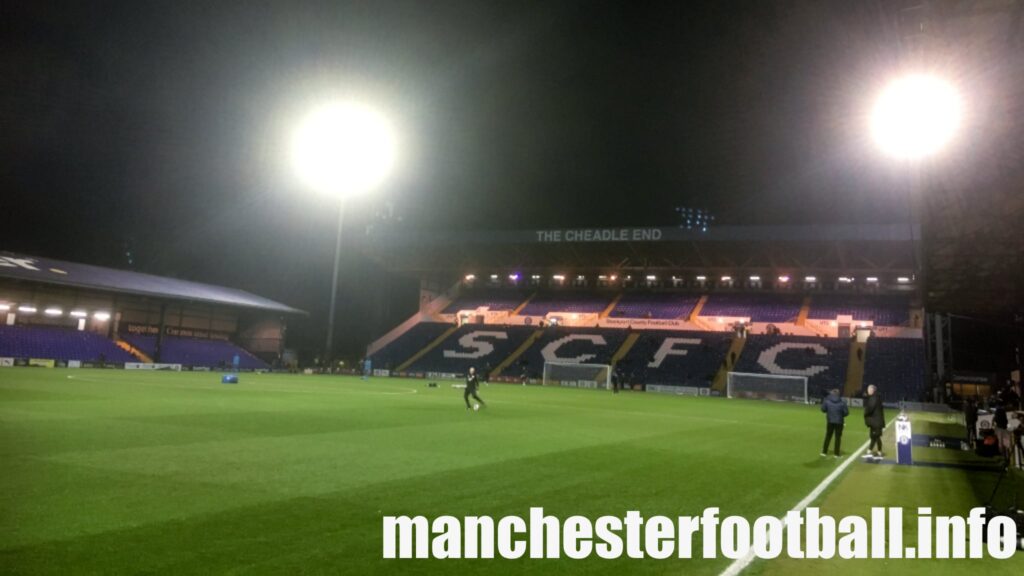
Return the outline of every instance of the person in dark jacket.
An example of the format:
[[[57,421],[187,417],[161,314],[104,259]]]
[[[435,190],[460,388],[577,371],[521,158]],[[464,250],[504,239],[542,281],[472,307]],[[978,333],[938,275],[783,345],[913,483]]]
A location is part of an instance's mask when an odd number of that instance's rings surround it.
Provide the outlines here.
[[[967,437],[967,441],[973,446],[977,438],[978,407],[974,399],[967,399],[964,404],[964,415]]]
[[[826,414],[827,429],[821,456],[827,456],[828,448],[833,436],[835,436],[834,457],[838,459],[841,455],[841,440],[845,419],[849,413],[849,409],[845,401],[840,398],[838,389],[833,389],[828,396],[823,401],[821,407],[821,411]]]
[[[868,385],[863,405],[864,409],[864,418],[865,424],[869,429],[870,440],[868,451],[864,457],[882,459],[882,448],[881,437],[885,424],[884,407],[881,397],[877,393],[877,389],[875,385]]]

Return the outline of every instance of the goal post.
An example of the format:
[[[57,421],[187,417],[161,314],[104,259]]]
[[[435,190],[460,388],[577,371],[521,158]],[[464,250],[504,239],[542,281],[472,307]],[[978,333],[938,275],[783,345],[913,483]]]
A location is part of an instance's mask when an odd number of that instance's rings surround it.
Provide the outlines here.
[[[543,369],[543,379],[542,384],[546,386],[558,386],[600,389],[612,389],[611,377],[613,372],[609,364],[589,364],[565,362],[545,362]]]
[[[727,398],[744,398],[809,403],[808,380],[806,376],[799,376],[728,372],[727,377]]]

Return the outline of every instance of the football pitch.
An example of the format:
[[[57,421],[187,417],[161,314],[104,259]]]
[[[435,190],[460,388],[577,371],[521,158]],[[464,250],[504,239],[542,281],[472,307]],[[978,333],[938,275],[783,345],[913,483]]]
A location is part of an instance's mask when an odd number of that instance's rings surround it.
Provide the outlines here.
[[[707,506],[720,506],[723,515],[782,515],[809,494],[844,461],[819,457],[824,420],[817,407],[763,402],[504,385],[482,386],[488,409],[466,412],[461,393],[446,382],[429,389],[423,380],[243,374],[239,385],[220,385],[219,374],[13,368],[0,370],[0,571],[6,574],[544,574],[720,574],[731,560],[382,560],[383,515],[526,516],[533,505],[559,517],[617,515],[636,509],[645,515],[697,515]],[[905,506],[912,527],[916,506],[931,506],[935,514],[961,514],[986,500],[998,474],[958,450],[915,448],[915,459],[972,466],[902,467],[854,462],[816,501],[826,514],[866,516],[872,506]],[[754,561],[747,574],[889,573],[912,574],[1021,574],[1024,555],[1008,560],[958,560]],[[947,417],[915,414],[915,432],[959,435],[962,428]],[[851,454],[868,439],[856,409],[849,418],[843,449]],[[886,430],[885,445],[891,452],[891,430]]]

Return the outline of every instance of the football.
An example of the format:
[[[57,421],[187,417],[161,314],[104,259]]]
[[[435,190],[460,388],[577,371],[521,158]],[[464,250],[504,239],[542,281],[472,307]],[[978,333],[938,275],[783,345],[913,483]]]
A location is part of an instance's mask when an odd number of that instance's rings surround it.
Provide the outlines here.
[[[480,404],[478,403],[474,403],[473,408],[474,411],[479,411],[480,407]]]

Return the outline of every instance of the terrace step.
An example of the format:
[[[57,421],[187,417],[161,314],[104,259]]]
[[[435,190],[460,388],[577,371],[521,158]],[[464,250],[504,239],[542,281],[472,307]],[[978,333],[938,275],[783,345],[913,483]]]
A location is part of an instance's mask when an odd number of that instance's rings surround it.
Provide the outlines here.
[[[622,298],[624,294],[620,292],[616,296],[608,305],[599,315],[599,319],[607,318]]]
[[[611,364],[613,367],[627,355],[636,343],[640,336],[640,332],[631,332],[623,342],[622,344],[613,356],[611,360]]]
[[[519,314],[530,302],[537,294],[537,292],[534,292],[524,301],[518,305],[515,309],[510,312],[510,316],[515,316]]]
[[[543,334],[544,330],[536,330],[528,337],[524,341],[521,345],[493,369],[489,376],[493,378],[500,376],[503,371],[511,365],[537,341]]]
[[[866,348],[866,343],[857,342],[855,338],[850,345],[850,352],[844,390],[844,397],[854,397],[859,395],[863,387],[867,349]]]
[[[733,339],[712,384],[712,389],[725,394],[728,380],[728,373],[733,370],[740,357],[746,342],[746,338],[737,336]]]
[[[124,350],[136,358],[141,362],[146,363],[153,363],[152,358],[140,350],[134,347],[126,341],[117,338],[114,343],[120,348]]]
[[[708,295],[702,295],[690,313],[686,320],[693,322],[695,322],[705,305],[708,299]]]
[[[804,326],[810,310],[811,302],[811,296],[805,296],[800,310],[796,319],[795,324],[799,326]]]
[[[453,325],[410,358],[398,366],[394,371],[397,372],[404,372],[408,367],[439,345],[452,334],[459,329],[459,325]]]

